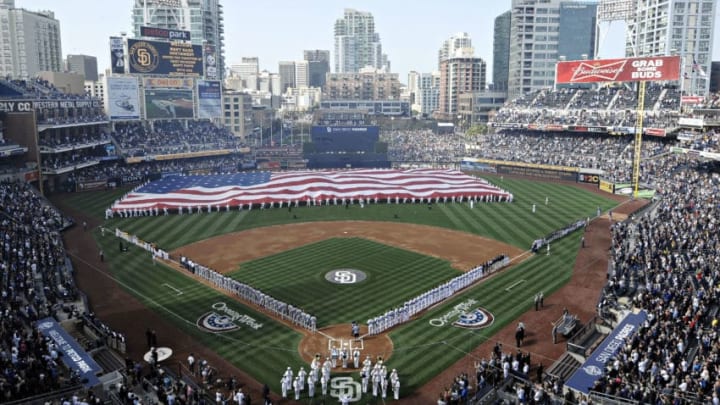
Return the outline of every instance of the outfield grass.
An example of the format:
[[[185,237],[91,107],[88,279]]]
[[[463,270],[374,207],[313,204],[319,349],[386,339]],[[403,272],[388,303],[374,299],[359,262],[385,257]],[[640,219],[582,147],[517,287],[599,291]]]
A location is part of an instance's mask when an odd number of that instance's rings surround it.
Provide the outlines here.
[[[317,317],[319,327],[340,323],[363,322],[407,301],[434,286],[439,285],[462,273],[453,269],[447,261],[360,238],[332,238],[245,263],[229,276],[258,288],[274,297],[301,308]],[[347,285],[335,284],[325,281],[325,274],[333,269],[350,268],[363,271],[368,277],[358,284]]]
[[[213,236],[262,226],[302,221],[353,220],[369,220],[419,223],[464,231],[492,238],[526,249],[533,240],[578,219],[594,216],[599,205],[604,211],[616,205],[614,201],[569,186],[532,181],[508,179],[499,181],[499,185],[515,194],[514,203],[478,204],[473,210],[466,204],[436,204],[431,211],[424,205],[377,204],[364,207],[302,207],[290,213],[285,209],[279,209],[193,215],[106,220],[105,227],[118,227],[143,239],[156,242],[164,249],[171,249]],[[135,248],[124,254],[117,253],[117,239],[108,235],[102,237],[95,232],[115,276],[122,285],[151,308],[165,316],[196,339],[277,392],[280,374],[288,364],[296,368],[302,363],[296,351],[300,334],[202,285],[174,270],[159,266],[153,267],[148,253]],[[531,306],[533,295],[542,290],[547,296],[567,282],[572,271],[581,233],[575,233],[553,244],[552,256],[539,255],[484,282],[430,311],[411,323],[393,330],[394,353],[388,365],[401,373],[403,395],[412,391],[465,355]],[[349,321],[330,305],[322,305],[323,293],[314,297],[314,289],[323,287],[327,282],[317,279],[325,273],[313,267],[301,249],[244,263],[238,272],[247,271],[248,281],[264,289],[274,289],[272,294],[290,301],[307,300],[307,309],[317,308],[319,321],[344,322]],[[427,289],[452,276],[449,264],[395,248],[391,254],[363,257],[345,249],[337,250],[334,259],[328,244],[338,243],[328,241],[304,247],[313,252],[310,256],[313,262],[321,252],[311,250],[314,246],[328,251],[325,265],[357,268],[362,265],[339,265],[351,259],[373,261],[374,265],[392,267],[392,263],[401,263],[400,256],[420,266],[430,262],[449,271],[412,288]],[[210,310],[212,304],[221,301],[264,324],[258,332],[245,327],[237,332],[211,334],[200,331],[195,325],[197,318]],[[493,326],[478,331],[430,326],[428,321],[447,313],[455,305],[471,298],[495,315]],[[80,193],[67,198],[74,207],[102,219],[105,208],[126,191],[98,193]],[[361,322],[388,309],[403,280],[397,280],[393,289],[366,299],[368,304],[356,318]],[[298,277],[293,281],[302,281],[300,288],[291,288],[286,272],[295,271],[299,262],[314,275]],[[348,289],[348,303],[359,293],[362,283]],[[522,284],[508,293],[505,287],[521,280]],[[162,284],[168,284],[184,292],[181,296]],[[277,268],[278,274],[265,276],[260,273]],[[531,206],[537,203],[537,212],[532,215]],[[547,335],[550,330],[529,332]],[[400,294],[416,294],[412,289]],[[549,206],[544,204],[546,196],[550,198]],[[402,256],[410,253],[421,257]],[[334,286],[338,291],[347,286]]]

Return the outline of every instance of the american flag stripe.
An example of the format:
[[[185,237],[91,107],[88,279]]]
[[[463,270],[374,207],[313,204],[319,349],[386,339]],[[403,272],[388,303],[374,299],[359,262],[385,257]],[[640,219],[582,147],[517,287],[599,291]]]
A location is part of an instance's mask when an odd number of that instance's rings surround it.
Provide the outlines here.
[[[332,171],[303,171],[253,174],[202,176],[170,176],[144,186],[129,194],[112,206],[113,211],[158,208],[175,209],[179,207],[231,206],[318,201],[374,199],[381,201],[392,199],[424,201],[458,198],[486,198],[492,196],[494,201],[511,199],[511,194],[496,187],[484,180],[467,175],[457,170],[413,169],[409,170],[354,170]]]

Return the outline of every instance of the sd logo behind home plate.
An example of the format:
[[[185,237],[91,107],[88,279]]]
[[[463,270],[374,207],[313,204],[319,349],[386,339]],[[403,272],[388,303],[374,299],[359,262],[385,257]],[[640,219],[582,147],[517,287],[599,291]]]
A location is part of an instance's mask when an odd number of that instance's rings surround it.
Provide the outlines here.
[[[340,284],[353,284],[358,283],[362,281],[366,278],[366,274],[360,270],[352,269],[337,269],[329,272],[325,274],[325,279],[331,283]]]

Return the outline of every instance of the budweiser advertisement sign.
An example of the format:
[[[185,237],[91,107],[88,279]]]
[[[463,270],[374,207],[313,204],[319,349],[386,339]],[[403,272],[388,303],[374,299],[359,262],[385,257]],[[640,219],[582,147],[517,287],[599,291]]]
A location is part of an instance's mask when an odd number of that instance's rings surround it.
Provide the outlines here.
[[[569,83],[610,82],[645,81],[674,81],[680,79],[680,56],[659,56],[657,57],[650,57],[615,59],[583,60],[558,62],[556,68],[556,84]]]
[[[684,104],[699,104],[703,103],[704,99],[704,97],[700,96],[682,96],[681,99],[681,103]]]

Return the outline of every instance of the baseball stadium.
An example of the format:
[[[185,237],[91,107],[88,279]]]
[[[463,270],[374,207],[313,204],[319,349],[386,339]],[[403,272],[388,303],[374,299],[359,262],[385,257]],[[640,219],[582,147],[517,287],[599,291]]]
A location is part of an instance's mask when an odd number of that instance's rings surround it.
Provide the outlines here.
[[[523,403],[548,404],[702,404],[719,402],[718,259],[720,95],[688,96],[677,87],[678,73],[669,68],[664,80],[588,80],[593,86],[543,89],[506,102],[485,125],[458,126],[399,115],[391,119],[370,111],[326,109],[263,126],[250,137],[238,137],[216,120],[206,118],[220,102],[205,103],[198,93],[213,86],[202,79],[169,79],[172,83],[128,75],[109,81],[110,109],[91,96],[66,94],[44,79],[0,79],[1,248],[2,290],[0,402],[11,404],[97,403],[450,404]],[[649,61],[626,66],[655,66]]]

